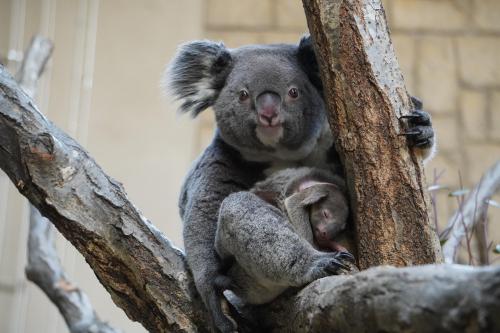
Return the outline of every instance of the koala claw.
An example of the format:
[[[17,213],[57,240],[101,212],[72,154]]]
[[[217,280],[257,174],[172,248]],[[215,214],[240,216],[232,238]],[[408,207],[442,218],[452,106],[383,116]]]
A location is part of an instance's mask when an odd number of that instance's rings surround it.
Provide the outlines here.
[[[416,126],[408,131],[399,135],[407,136],[409,140],[410,146],[414,147],[425,148],[432,146],[434,134],[433,130],[431,126]]]
[[[334,275],[339,274],[339,271],[347,271],[349,268],[349,266],[336,259],[331,259],[330,261],[325,264],[324,271],[330,275]]]
[[[423,102],[418,98],[414,96],[411,96],[411,100],[415,109],[420,110],[423,108]]]
[[[422,131],[417,129],[418,130],[412,130],[399,134],[401,136],[409,136],[418,135],[422,134]]]
[[[415,143],[414,147],[423,148],[427,148],[432,146],[432,141],[428,140],[425,140]]]
[[[349,265],[340,261],[336,260],[332,260],[332,261],[329,266],[325,267],[325,271],[329,273],[331,274],[329,275],[338,275],[343,274],[349,270]]]
[[[422,106],[422,102],[412,96],[412,101],[415,108],[411,114],[401,116],[399,120],[405,119],[407,120],[408,130],[405,132],[398,135],[407,137],[409,141],[409,145],[412,147],[424,148],[428,148],[432,147],[433,143],[434,133],[431,123],[430,115],[426,111],[421,110]]]
[[[351,253],[345,252],[323,253],[315,262],[315,266],[313,269],[310,281],[314,281],[315,280],[326,276],[335,275],[341,274],[349,271],[349,264],[354,258]]]
[[[402,119],[408,119],[408,124],[410,128],[417,125],[425,125],[430,126],[431,124],[430,115],[426,112],[422,110],[416,109],[414,110],[413,110],[411,114],[404,115],[398,118],[401,120]]]
[[[355,262],[355,258],[351,253],[344,251],[340,252],[338,254],[340,258],[347,260],[351,262]]]

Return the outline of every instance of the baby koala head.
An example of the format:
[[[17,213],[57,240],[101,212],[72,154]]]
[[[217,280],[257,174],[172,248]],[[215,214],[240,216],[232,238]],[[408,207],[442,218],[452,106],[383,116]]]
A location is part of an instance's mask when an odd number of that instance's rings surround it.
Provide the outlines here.
[[[321,248],[330,249],[336,251],[346,250],[334,241],[339,234],[346,229],[347,221],[349,213],[348,204],[344,189],[333,183],[320,182],[309,180],[299,185],[298,190],[302,192],[305,196],[302,204],[309,209],[309,217],[312,230],[316,244]]]

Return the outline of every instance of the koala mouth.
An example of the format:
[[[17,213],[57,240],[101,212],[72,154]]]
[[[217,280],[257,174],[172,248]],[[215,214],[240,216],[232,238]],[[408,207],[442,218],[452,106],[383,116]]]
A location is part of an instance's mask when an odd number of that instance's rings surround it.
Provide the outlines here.
[[[279,116],[275,116],[270,118],[263,115],[259,115],[258,118],[258,125],[267,128],[265,127],[270,127],[272,128],[283,125],[282,124],[282,123]]]
[[[277,122],[275,125],[270,124],[264,125],[260,124],[256,128],[256,135],[260,142],[266,146],[273,147],[277,145],[283,136],[284,129],[281,123]]]

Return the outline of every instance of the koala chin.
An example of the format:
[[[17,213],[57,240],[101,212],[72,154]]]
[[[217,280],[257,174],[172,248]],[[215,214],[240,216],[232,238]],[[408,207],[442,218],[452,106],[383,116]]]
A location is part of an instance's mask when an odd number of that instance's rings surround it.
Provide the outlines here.
[[[255,132],[255,133],[257,137],[263,145],[270,147],[276,147],[279,142],[283,136],[283,128],[280,124],[276,126],[270,127],[265,127],[257,126]]]

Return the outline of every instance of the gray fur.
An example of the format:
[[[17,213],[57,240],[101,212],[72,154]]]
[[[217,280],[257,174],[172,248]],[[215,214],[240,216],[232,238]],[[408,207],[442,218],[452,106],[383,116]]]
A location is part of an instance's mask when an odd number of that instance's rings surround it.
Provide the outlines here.
[[[236,259],[226,274],[231,284],[223,287],[231,290],[246,303],[261,304],[271,301],[289,287],[302,285],[320,277],[343,271],[341,266],[349,266],[348,258],[336,253],[325,254],[315,250],[316,246],[310,226],[319,222],[310,220],[309,215],[310,209],[329,196],[347,196],[343,179],[329,172],[314,168],[303,167],[285,169],[271,175],[263,181],[256,183],[250,192],[269,203],[276,206],[278,210],[264,206],[261,201],[248,194],[242,192],[231,196],[224,200],[220,214],[215,245],[217,251],[223,260]],[[330,202],[339,213],[338,228],[339,232],[345,228],[348,210],[346,198]],[[315,182],[316,184],[304,190],[299,187],[308,182]],[[240,204],[244,197],[247,211],[243,211]],[[330,261],[320,269],[319,261],[323,264],[326,259]],[[336,192],[324,186],[335,186]],[[272,228],[282,229],[279,233],[273,232]],[[239,245],[245,244],[244,249]]]
[[[310,230],[321,224],[325,225],[325,219],[321,217],[317,210],[323,208],[335,211],[335,219],[331,219],[327,228],[332,230],[330,237],[331,239],[345,229],[348,216],[347,192],[344,179],[328,170],[308,167],[288,168],[275,172],[264,180],[255,184],[251,191],[262,199],[278,208],[288,219],[293,226],[298,235],[310,242],[314,246],[319,248],[318,242],[314,242],[313,232]],[[312,187],[305,189],[300,187],[309,181]]]
[[[224,200],[221,206],[220,215],[215,244],[216,249],[223,260],[233,259],[237,264],[231,266],[227,274],[234,283],[230,288],[235,294],[246,302],[252,304],[262,304],[271,301],[288,288],[302,286],[319,278],[339,273],[343,268],[347,269],[347,265],[343,265],[342,261],[347,259],[346,255],[338,252],[321,252],[317,250],[307,241],[299,235],[279,209],[270,205],[251,192],[238,192],[230,195]]]
[[[216,326],[222,331],[234,331],[234,325],[223,313],[221,307],[222,294],[213,284],[221,269],[221,262],[214,247],[219,209],[224,199],[225,205],[221,212],[228,212],[227,216],[221,215],[221,223],[228,225],[235,223],[248,224],[247,229],[262,219],[273,220],[274,227],[269,226],[262,236],[273,240],[266,249],[251,255],[268,255],[278,248],[300,251],[296,261],[286,257],[275,273],[289,285],[300,285],[314,277],[322,276],[316,272],[324,270],[325,262],[332,259],[320,260],[316,251],[309,243],[293,246],[289,241],[297,237],[280,212],[251,193],[228,196],[232,193],[249,190],[257,181],[264,179],[266,170],[302,166],[328,167],[337,172],[341,169],[337,154],[332,144],[334,140],[328,129],[318,70],[310,38],[306,37],[297,45],[257,45],[228,50],[223,44],[209,41],[196,41],[182,45],[168,68],[165,82],[171,93],[180,100],[182,110],[195,116],[210,106],[214,109],[217,126],[217,130],[212,143],[197,160],[187,176],[182,189],[179,204],[181,216],[184,223],[183,234],[187,260],[202,299],[211,312]],[[267,91],[280,95],[279,116],[282,124],[278,135],[264,139],[258,124],[255,100],[260,94]],[[288,281],[284,270],[279,272],[287,263],[297,265],[297,271],[306,274],[300,280]],[[259,208],[259,217],[250,210],[237,221],[231,221],[231,216],[235,216],[237,209]],[[286,95],[291,86],[298,88],[300,97],[292,101]],[[238,98],[241,89],[248,90],[249,99],[243,104]],[[257,274],[270,275],[261,269]],[[294,253],[288,255],[293,259]]]

